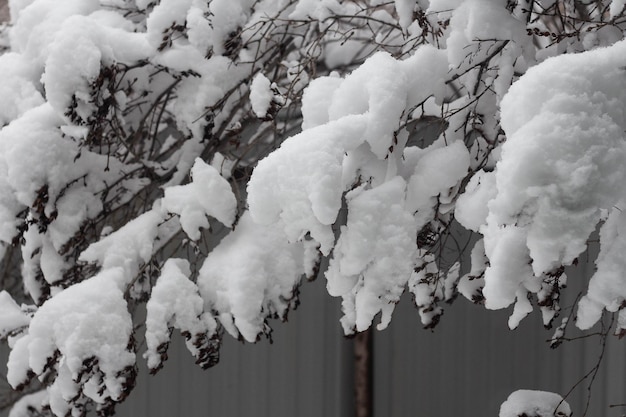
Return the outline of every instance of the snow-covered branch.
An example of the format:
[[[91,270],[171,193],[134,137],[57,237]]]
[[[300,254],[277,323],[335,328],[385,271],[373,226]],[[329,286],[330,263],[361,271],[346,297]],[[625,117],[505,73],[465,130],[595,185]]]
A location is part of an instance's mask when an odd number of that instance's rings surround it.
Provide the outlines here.
[[[345,1],[331,0],[76,0],[11,2],[11,22],[0,31],[0,97],[0,243],[6,268],[19,260],[24,291],[0,292],[1,336],[10,341],[9,380],[18,389],[35,377],[49,386],[44,401],[58,415],[78,415],[93,407],[106,411],[125,398],[134,384],[137,328],[145,330],[147,364],[155,373],[165,360],[172,330],[181,331],[193,356],[203,368],[215,364],[223,332],[250,342],[270,333],[269,318],[284,319],[295,305],[302,279],[324,274],[330,296],[341,297],[345,334],[388,325],[402,293],[410,290],[425,328],[439,324],[444,304],[461,295],[492,310],[515,305],[509,324],[513,328],[537,305],[547,327],[557,315],[568,267],[585,251],[590,234],[600,227],[601,252],[587,293],[580,301],[576,325],[585,329],[597,323],[604,310],[618,314],[617,334],[626,333],[626,294],[623,280],[625,147],[626,44],[622,39],[626,23],[623,2],[448,0]],[[473,249],[454,240],[458,229],[477,234]],[[145,324],[133,313],[141,302],[147,305]],[[471,266],[459,264],[460,252],[471,249]],[[328,270],[318,271],[322,257],[329,257]]]

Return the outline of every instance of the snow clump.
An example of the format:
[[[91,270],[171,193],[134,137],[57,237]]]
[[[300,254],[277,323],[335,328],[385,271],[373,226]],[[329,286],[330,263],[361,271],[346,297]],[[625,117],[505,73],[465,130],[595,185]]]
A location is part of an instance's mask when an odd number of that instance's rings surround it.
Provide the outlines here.
[[[165,189],[162,204],[163,210],[180,215],[181,225],[186,234],[194,241],[201,237],[200,228],[209,228],[209,222],[207,216],[213,217],[229,228],[235,220],[237,205],[237,201],[227,180],[221,176],[218,170],[197,157],[191,171],[192,182],[188,184],[177,186],[170,186]]]
[[[626,74],[623,68],[626,63],[626,42],[622,41],[612,46],[579,54],[568,54],[550,59],[532,68],[513,85],[501,103],[502,126],[508,138],[502,147],[502,154],[495,171],[496,195],[489,203],[486,225],[481,228],[490,265],[486,270],[484,294],[487,308],[494,309],[508,307],[516,298],[519,305],[514,313],[513,324],[529,311],[527,292],[540,292],[545,276],[558,275],[560,266],[571,264],[586,247],[588,238],[607,211],[618,205],[625,194],[623,183],[626,176],[626,142],[623,137],[626,126],[623,106],[626,101]],[[623,287],[623,275],[608,272],[622,267],[615,256],[601,256],[598,260],[599,273],[591,280],[590,293],[580,302],[579,325],[585,328],[596,322],[603,307],[614,311],[620,303],[616,295],[602,296],[594,288]],[[606,244],[623,239],[619,233],[615,239],[607,237],[601,244],[606,253]]]
[[[302,276],[313,277],[318,257],[316,244],[311,240],[290,244],[283,231],[282,227],[275,225],[266,226],[255,223],[247,211],[242,217],[235,230],[223,239],[219,246],[209,253],[200,270],[197,284],[204,302],[204,311],[215,311],[220,322],[231,335],[237,338],[241,335],[246,341],[255,342],[260,334],[267,333],[265,319],[271,317],[284,318],[297,299],[295,290],[299,284]]]
[[[573,415],[569,405],[560,395],[550,392],[531,390],[517,390],[510,395],[500,408],[499,417],[518,417],[522,416],[531,417],[569,417]]]

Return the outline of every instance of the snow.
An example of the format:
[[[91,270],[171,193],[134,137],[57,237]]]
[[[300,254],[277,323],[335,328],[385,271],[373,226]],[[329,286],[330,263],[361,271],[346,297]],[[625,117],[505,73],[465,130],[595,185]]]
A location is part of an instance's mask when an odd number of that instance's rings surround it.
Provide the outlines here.
[[[0,131],[0,152],[3,168],[3,187],[10,187],[13,191],[2,196],[3,204],[7,210],[15,209],[20,204],[29,206],[36,199],[37,193],[43,185],[48,184],[49,194],[56,194],[66,182],[71,173],[61,169],[72,164],[76,151],[75,145],[68,141],[62,140],[54,128],[60,121],[48,103],[44,104],[28,111],[21,117]],[[6,224],[14,224],[16,213],[12,213],[12,218],[6,220]],[[11,236],[3,235],[1,240],[10,241]],[[18,201],[9,201],[14,198]]]
[[[488,264],[488,260],[485,254],[484,241],[481,239],[475,243],[470,255],[471,259],[471,270],[460,278],[457,285],[457,291],[467,299],[473,302],[477,302],[482,301],[483,297],[484,278],[483,276],[485,269]]]
[[[377,185],[393,177],[399,169],[401,155],[387,159],[388,154],[392,152],[399,120],[406,108],[426,98],[418,90],[428,83],[438,89],[443,85],[442,75],[433,70],[441,67],[443,56],[435,52],[434,48],[424,47],[413,57],[403,61],[396,60],[386,53],[377,53],[343,80],[331,76],[315,80],[304,90],[303,107],[303,132],[286,140],[278,150],[259,162],[248,185],[248,201],[252,217],[258,223],[269,224],[281,218],[290,241],[297,241],[308,233],[319,243],[322,252],[327,255],[335,242],[329,226],[334,223],[341,204],[342,193],[355,183],[360,176]],[[433,156],[451,157],[450,172],[443,171],[424,159],[422,171],[416,172],[409,185],[409,208],[416,210],[427,204],[445,188],[452,187],[467,170],[468,153],[463,144],[459,143],[434,152]],[[423,178],[432,168],[440,178],[431,187]],[[417,194],[424,185],[430,194],[426,197]],[[415,79],[413,74],[424,75]],[[327,114],[319,109],[328,108]]]
[[[455,218],[461,225],[467,229],[475,232],[479,232],[481,226],[485,224],[488,213],[489,213],[488,202],[496,196],[496,192],[495,175],[491,172],[486,172],[480,169],[472,177],[466,186],[463,194],[459,195],[455,207]]]
[[[221,176],[227,180],[231,178],[233,168],[234,168],[236,161],[227,158],[219,152],[216,152],[213,157],[211,161],[211,166],[217,170]]]
[[[231,89],[239,87],[242,81],[247,74],[245,65],[234,66],[231,60],[222,56],[214,56],[207,60],[204,55],[192,47],[175,49],[171,55],[161,55],[155,61],[161,64],[181,71],[191,69],[198,73],[199,77],[193,76],[184,78],[177,87],[178,96],[184,99],[174,101],[172,110],[175,114],[178,127],[184,131],[191,132],[195,140],[202,140],[204,133],[204,117],[215,113],[220,114],[214,123],[219,123],[226,115],[221,112],[228,113],[228,106],[222,104],[219,112],[207,112],[211,107],[216,105],[227,93]],[[188,172],[198,154],[194,152],[184,160],[188,165],[181,165],[178,169],[184,173]]]
[[[511,41],[518,47],[531,49],[531,38],[526,35],[526,25],[521,21],[516,19],[506,8],[506,4],[496,0],[471,0],[462,2],[456,7],[451,7],[446,10],[454,9],[450,23],[450,33],[446,41],[446,49],[451,67],[461,69],[480,61],[490,53],[492,49],[478,46],[480,41],[506,40]],[[443,7],[442,1],[437,1],[437,8]],[[475,49],[475,54],[471,54],[469,48]],[[430,10],[435,5],[431,1]]]
[[[326,274],[328,291],[331,296],[341,296],[344,316],[341,320],[345,334],[368,329],[377,313],[382,313],[379,329],[383,329],[389,324],[393,310],[400,297],[413,270],[413,257],[416,250],[415,238],[417,225],[411,213],[405,208],[406,182],[400,177],[396,177],[382,185],[369,189],[358,188],[346,194],[348,217],[347,224],[341,228],[341,235],[335,248]]]
[[[444,147],[427,149],[418,161],[414,172],[409,181],[407,188],[407,209],[416,214],[421,228],[425,224],[432,218],[437,199],[444,197],[451,192],[461,179],[467,175],[470,161],[468,151],[463,142],[458,141]],[[448,168],[442,170],[444,166]]]
[[[208,216],[214,217],[226,226],[231,226],[236,218],[237,202],[230,185],[213,166],[207,164],[198,158],[191,169],[192,182],[185,185],[167,187],[164,192],[164,196],[162,200],[162,209],[179,215],[181,225],[186,234],[193,240],[201,239],[200,228],[209,228]]]
[[[5,339],[10,334],[15,331],[28,326],[30,322],[30,317],[25,312],[23,308],[20,308],[7,291],[5,290],[0,292],[0,338]]]
[[[106,184],[116,182],[123,173],[118,162],[83,149],[81,158],[75,159],[80,151],[76,142],[61,133],[59,126],[64,123],[50,104],[46,103],[29,110],[0,131],[0,170],[3,174],[0,180],[0,190],[4,191],[0,200],[0,219],[2,223],[0,230],[0,240],[10,243],[18,233],[16,228],[22,222],[18,213],[26,207],[31,207],[29,220],[40,226],[30,227],[24,234],[25,241],[22,250],[25,263],[24,278],[29,291],[36,301],[40,295],[34,280],[40,267],[47,282],[54,283],[60,279],[67,265],[58,253],[66,242],[74,236],[85,219],[97,215],[102,208],[102,197],[97,194]],[[113,168],[106,172],[106,167]]]
[[[155,3],[145,0],[11,0],[10,50],[0,57],[0,239],[2,247],[20,241],[23,285],[40,307],[18,306],[7,293],[0,293],[0,335],[11,335],[10,382],[16,386],[26,381],[30,369],[44,380],[51,360],[57,372],[44,399],[56,414],[79,414],[90,398],[101,408],[126,396],[135,358],[128,344],[133,329],[126,301],[148,296],[145,356],[152,371],[160,367],[174,327],[187,336],[187,347],[203,367],[212,361],[222,330],[251,342],[269,332],[268,318],[285,318],[295,299],[302,278],[314,275],[321,254],[330,258],[326,276],[329,295],[342,298],[344,332],[364,331],[379,317],[378,329],[386,328],[403,290],[413,292],[423,325],[432,328],[456,292],[493,310],[514,305],[508,326],[513,328],[540,303],[545,325],[556,316],[559,294],[567,279],[561,268],[576,262],[592,232],[601,227],[597,268],[579,305],[576,326],[586,329],[597,323],[604,311],[618,312],[617,334],[626,331],[625,232],[626,124],[626,41],[618,24],[603,24],[620,13],[625,1],[614,1],[603,13],[601,25],[581,27],[581,35],[553,43],[549,36],[529,36],[527,29],[547,29],[540,18],[528,23],[523,7],[496,0],[376,0],[370,6],[333,0],[163,0]],[[453,220],[479,235],[471,254],[472,270],[460,277],[461,265],[445,262],[436,251],[445,248],[422,237],[440,238]],[[233,231],[198,254],[199,269],[187,260],[154,256],[179,237],[195,249],[200,238],[211,236],[212,218]],[[530,402],[542,407],[555,398],[523,391],[511,396],[500,413],[510,417]],[[282,103],[290,106],[279,116],[246,143],[249,116],[270,120]],[[293,118],[302,93],[302,132],[284,140],[279,134],[296,128]],[[235,167],[255,168],[247,186]],[[123,15],[125,6],[141,11]],[[555,4],[544,0],[536,10]],[[161,271],[147,279],[147,269]],[[97,268],[96,276],[80,275]],[[231,126],[242,126],[241,136]]]
[[[302,276],[312,276],[317,258],[316,245],[311,240],[290,245],[280,225],[267,226],[256,224],[249,213],[245,212],[234,230],[209,254],[201,268],[197,283],[202,297],[205,301],[204,311],[215,311],[220,322],[229,333],[236,338],[241,334],[246,341],[253,342],[265,331],[264,321],[270,317],[285,318],[288,311],[293,305],[295,295],[294,291],[299,284]]]
[[[405,60],[400,62],[401,69],[406,72],[408,85],[406,87],[408,95],[407,104],[407,109],[419,105],[432,98],[430,105],[437,106],[441,105],[447,93],[447,87],[446,82],[449,72],[449,65],[447,56],[445,50],[438,49],[430,45],[421,45],[414,53]]]
[[[341,198],[344,190],[341,165],[345,152],[356,148],[363,141],[362,136],[365,129],[363,115],[352,115],[305,131],[286,140],[280,148],[258,163],[248,184],[248,202],[252,219],[261,224],[272,224],[281,220],[287,236],[291,242],[300,241],[309,231],[312,238],[319,242],[321,251],[327,255],[334,244],[334,237],[331,227],[341,206]]]
[[[155,238],[157,238],[159,225],[164,219],[160,209],[156,208],[137,217],[114,232],[94,243],[81,253],[79,260],[85,262],[92,262],[102,266],[104,271],[120,268],[124,274],[113,274],[113,278],[118,279],[117,283],[122,290],[138,272],[141,264],[147,262],[151,259],[155,245]]]
[[[55,42],[51,47],[50,54],[46,62],[46,70],[41,80],[45,84],[47,99],[59,114],[63,114],[71,105],[73,96],[78,103],[76,111],[85,123],[96,110],[96,103],[91,103],[91,90],[89,84],[91,80],[95,80],[100,72],[102,57],[97,43],[93,41],[89,35],[94,25],[92,20],[85,21],[78,16],[74,16],[67,19]],[[79,32],[84,36],[78,37]]]
[[[25,395],[16,402],[13,406],[9,412],[8,417],[32,417],[32,409],[40,411],[42,410],[43,405],[48,403],[48,395],[47,390],[44,389],[30,394]]]
[[[173,26],[184,25],[187,14],[194,0],[164,0],[159,2],[152,10],[146,20],[146,32],[148,41],[154,49],[157,49],[163,41],[164,37]]]
[[[610,3],[609,14],[611,18],[613,18],[623,11],[626,6],[626,1],[622,0],[614,0]]]
[[[441,272],[438,269],[434,255],[423,250],[420,250],[417,255],[418,260],[408,282],[408,288],[414,297],[414,302],[418,310],[421,322],[425,328],[431,328],[437,324],[438,319],[443,313],[443,309],[436,303],[445,299],[443,292],[444,286],[440,285]],[[458,274],[458,270],[453,276]]]
[[[531,390],[517,390],[510,395],[500,408],[499,417],[518,417],[522,415],[529,417],[569,417],[573,415],[569,405],[560,395],[550,392]]]
[[[343,80],[337,75],[330,74],[330,76],[313,79],[303,93],[302,104],[303,121],[302,122],[302,129],[306,130],[316,126],[329,122],[328,108],[333,98],[333,94]]]
[[[59,351],[58,368],[59,376],[51,385],[49,389],[51,407],[53,412],[60,414],[69,406],[70,397],[63,395],[69,392],[78,393],[78,382],[83,374],[89,377],[96,375],[95,381],[101,378],[100,386],[103,393],[97,396],[85,390],[83,393],[98,402],[107,397],[117,400],[123,397],[125,380],[120,373],[128,367],[134,366],[135,354],[127,349],[133,328],[131,318],[122,292],[115,283],[123,273],[122,268],[112,268],[101,273],[93,278],[75,285],[59,293],[41,306],[34,315],[30,324],[28,334],[17,342],[9,357],[7,379],[14,388],[27,379],[26,371],[29,367],[37,375],[43,378],[50,359],[55,357],[55,352]],[[87,369],[84,361],[96,358],[91,370]]]
[[[209,10],[213,17],[212,21],[213,23],[212,44],[215,53],[220,55],[226,52],[224,44],[230,35],[237,32],[246,22],[254,0],[212,0],[209,5]]]
[[[96,17],[106,18],[110,15],[72,16],[65,20],[50,47],[42,79],[48,101],[60,115],[66,114],[73,100],[77,101],[75,111],[80,119],[76,122],[82,124],[95,118],[98,102],[94,102],[92,83],[98,78],[102,68],[117,63],[131,63],[149,56],[151,49],[144,36],[116,27],[105,26],[109,22],[121,27],[119,20],[111,22]]]
[[[10,32],[11,46],[13,51],[23,54],[37,70],[42,72],[50,50],[50,46],[54,43],[57,34],[66,19],[74,15],[87,15],[99,9],[99,0],[65,0],[62,5],[46,0],[35,0],[24,6],[19,6],[13,1],[10,8],[16,6],[19,11],[19,18],[15,20],[17,10],[11,12],[14,24]]]
[[[216,333],[217,324],[214,318],[203,310],[204,302],[199,293],[198,287],[189,279],[190,273],[190,266],[188,261],[181,259],[167,259],[162,269],[156,284],[153,288],[150,299],[146,306],[147,311],[146,324],[146,339],[147,350],[144,355],[149,369],[157,369],[162,363],[161,347],[170,342],[170,328],[180,329],[181,332],[189,332],[192,337],[187,339],[187,347],[194,356],[198,358],[200,354],[197,344],[194,343],[199,335],[211,336]]]
[[[519,289],[523,287],[531,292],[538,292],[540,277],[561,265],[571,264],[586,247],[587,240],[602,217],[602,211],[616,206],[623,195],[623,179],[626,174],[626,146],[624,138],[625,121],[621,106],[626,99],[623,54],[626,42],[620,42],[609,48],[552,58],[530,69],[509,91],[501,102],[502,126],[508,136],[495,172],[497,194],[488,204],[489,211],[486,224],[481,230],[485,237],[485,248],[491,264],[485,274],[485,295],[487,308],[503,308],[522,296]],[[583,318],[578,324],[588,328],[599,316],[597,307],[587,298],[582,301],[579,313]],[[614,269],[608,256],[606,268]],[[605,268],[601,259],[598,266],[601,271]],[[613,305],[607,299],[601,305]],[[605,284],[616,287],[621,284]],[[611,282],[617,278],[606,278]]]
[[[26,206],[31,208],[29,220],[35,224],[24,233],[25,244],[21,247],[24,259],[24,279],[27,288],[36,301],[40,295],[35,282],[35,276],[41,268],[47,281],[52,283],[59,280],[66,267],[58,252],[80,227],[85,218],[92,216],[101,210],[102,200],[95,192],[102,189],[103,182],[117,177],[121,172],[115,171],[104,172],[107,166],[117,167],[114,162],[109,163],[107,155],[98,155],[85,151],[80,159],[74,160],[80,151],[77,144],[67,137],[63,137],[58,127],[62,122],[52,107],[47,103],[27,111],[19,118],[0,130],[0,170],[3,174],[0,180],[0,188],[3,192],[0,201],[0,240],[10,244],[18,233],[17,228],[24,216],[19,214]],[[35,256],[39,251],[41,256]]]
[[[210,51],[212,47],[211,32],[211,22],[204,17],[207,10],[205,2],[195,2],[193,6],[188,10],[186,19],[187,27],[187,36],[190,44],[199,51]]]
[[[370,146],[373,153],[380,159],[384,158],[392,141],[392,134],[397,126],[397,122],[406,106],[408,76],[397,61],[388,54],[384,53],[376,53],[347,77],[338,87],[333,94],[333,99],[328,109],[329,115],[329,120],[337,120],[348,115],[365,114],[367,115],[364,139]]]
[[[398,20],[401,27],[405,30],[408,28],[413,21],[413,16],[414,8],[416,1],[414,0],[394,0],[394,5],[399,18]]]
[[[303,20],[310,18],[320,21],[324,20],[335,12],[341,9],[341,4],[336,0],[299,0],[297,3],[295,8],[289,16],[290,19]]]
[[[0,96],[3,97],[3,106],[0,107],[0,127],[17,118],[23,114],[28,110],[43,104],[44,100],[37,86],[38,83],[37,76],[22,55],[11,52],[0,55],[0,79],[12,81],[0,84]]]
[[[467,175],[470,162],[469,152],[463,142],[438,142],[430,148],[420,151],[417,158],[404,158],[401,152],[408,135],[398,129],[398,123],[406,109],[424,102],[430,96],[423,93],[425,84],[436,91],[435,101],[442,98],[445,87],[443,77],[447,69],[446,56],[432,47],[422,47],[410,58],[399,62],[384,52],[376,54],[343,79],[332,75],[313,80],[303,92],[303,132],[286,140],[278,150],[259,162],[248,185],[248,202],[252,219],[260,224],[283,226],[290,242],[298,242],[308,235],[319,243],[322,254],[328,254],[336,242],[331,226],[337,219],[344,191],[348,210],[348,222],[342,228],[327,274],[329,295],[342,296],[342,324],[346,333],[368,329],[377,313],[382,313],[379,329],[387,326],[396,302],[412,276],[416,253],[415,234],[435,217],[436,205],[442,213],[449,211],[458,191],[458,184]],[[451,273],[448,283],[456,282],[458,275]],[[366,184],[357,187],[360,180]]]
[[[255,77],[252,82],[250,88],[250,99],[253,111],[257,117],[262,119],[266,117],[273,98],[273,94],[271,90],[271,82],[263,74],[259,73]]]
[[[597,269],[595,273],[590,279],[587,294],[583,296],[579,302],[576,323],[580,329],[589,329],[600,320],[603,309],[613,312],[621,310],[626,299],[625,280],[623,272],[626,265],[624,255],[626,248],[626,221],[619,207],[624,205],[621,203],[611,210],[608,218],[601,228],[600,235],[601,249],[596,261]],[[626,322],[620,314],[615,333],[619,333],[621,329],[626,329]]]
[[[309,84],[310,78],[307,69],[305,65],[297,61],[283,61],[282,65],[286,67],[287,71],[287,78],[291,84],[291,89],[292,87],[294,93],[299,93]]]
[[[51,284],[61,280],[63,277],[63,271],[67,270],[68,263],[64,261],[63,257],[59,255],[58,251],[55,247],[50,239],[46,236],[41,236],[39,240],[33,235],[38,232],[32,227],[25,235],[26,240],[32,243],[41,243],[38,247],[40,251],[39,265],[46,281]],[[30,250],[27,251],[23,249],[23,257],[28,254],[32,255],[34,252]]]
[[[485,285],[483,292],[486,300],[485,307],[489,309],[505,308],[514,302],[518,295],[518,289],[528,283],[534,283],[536,279],[533,273],[529,255],[521,256],[527,254],[526,243],[526,233],[522,228],[511,225],[500,227],[491,224],[482,229],[484,237],[485,250],[490,263],[485,272]]]

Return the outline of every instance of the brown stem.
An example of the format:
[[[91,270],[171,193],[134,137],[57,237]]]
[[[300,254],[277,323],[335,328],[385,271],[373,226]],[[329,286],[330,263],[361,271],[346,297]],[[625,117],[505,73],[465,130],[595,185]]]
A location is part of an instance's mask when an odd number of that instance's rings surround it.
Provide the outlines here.
[[[357,334],[354,341],[355,369],[355,413],[356,417],[370,417],[373,415],[372,384],[373,379],[372,358],[372,331],[370,329]]]

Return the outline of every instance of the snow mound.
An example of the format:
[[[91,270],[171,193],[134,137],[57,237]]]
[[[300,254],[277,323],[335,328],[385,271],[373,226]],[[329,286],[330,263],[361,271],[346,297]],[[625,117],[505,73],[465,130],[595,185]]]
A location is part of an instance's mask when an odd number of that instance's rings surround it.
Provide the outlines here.
[[[563,400],[561,396],[557,394],[549,392],[532,390],[517,390],[510,395],[500,408],[499,417],[518,417],[522,416],[531,417],[570,417],[572,414],[569,404]]]

